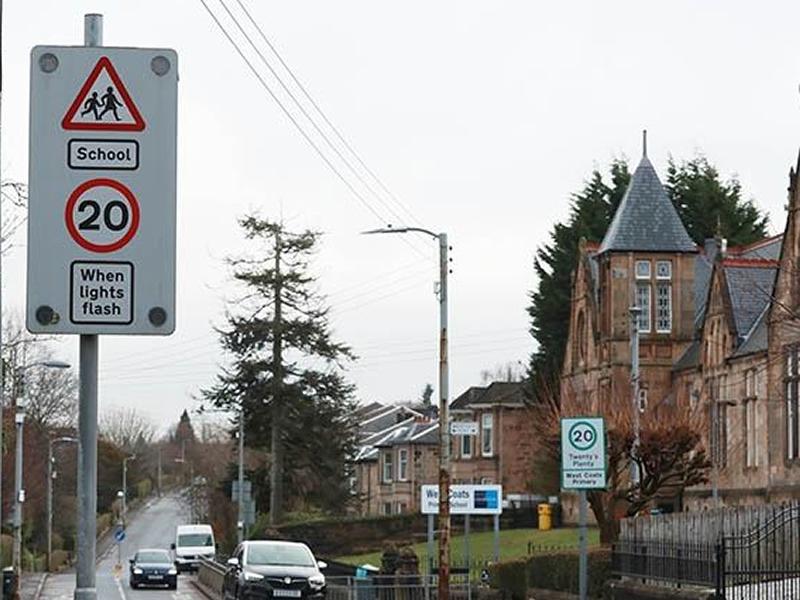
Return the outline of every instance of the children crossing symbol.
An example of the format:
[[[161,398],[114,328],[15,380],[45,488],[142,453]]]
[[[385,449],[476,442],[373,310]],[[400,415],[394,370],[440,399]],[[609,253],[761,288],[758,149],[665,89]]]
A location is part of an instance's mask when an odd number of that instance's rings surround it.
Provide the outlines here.
[[[145,122],[117,71],[109,59],[104,56],[99,59],[62,119],[62,128],[68,130],[134,131],[142,131],[145,127]]]

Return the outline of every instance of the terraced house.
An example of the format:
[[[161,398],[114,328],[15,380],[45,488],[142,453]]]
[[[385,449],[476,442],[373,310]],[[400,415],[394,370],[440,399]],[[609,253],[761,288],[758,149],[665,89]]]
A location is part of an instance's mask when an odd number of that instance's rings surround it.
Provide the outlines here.
[[[691,510],[718,505],[737,505],[781,501],[800,492],[800,411],[798,405],[800,374],[800,281],[798,277],[800,188],[796,169],[790,172],[788,215],[784,233],[744,247],[728,247],[723,239],[706,240],[702,246],[692,242],[646,154],[633,174],[630,185],[600,245],[582,244],[573,279],[569,340],[561,378],[561,393],[573,395],[586,412],[600,413],[612,406],[612,398],[629,398],[632,413],[630,329],[635,318],[640,335],[640,384],[639,407],[643,413],[676,404],[696,410],[703,420],[703,442],[709,450],[713,466],[709,484],[688,490],[680,497],[661,499],[662,510]]]
[[[361,446],[356,457],[354,489],[360,514],[395,514],[420,511],[420,491],[421,485],[438,483],[439,461],[439,423],[434,414],[423,414],[419,407],[374,405],[371,409],[363,409]],[[452,483],[499,483],[503,485],[505,498],[513,502],[525,500],[532,492],[535,436],[532,431],[531,414],[525,405],[522,383],[495,382],[483,387],[471,387],[451,403],[451,419],[474,422],[478,424],[478,435],[451,436]]]

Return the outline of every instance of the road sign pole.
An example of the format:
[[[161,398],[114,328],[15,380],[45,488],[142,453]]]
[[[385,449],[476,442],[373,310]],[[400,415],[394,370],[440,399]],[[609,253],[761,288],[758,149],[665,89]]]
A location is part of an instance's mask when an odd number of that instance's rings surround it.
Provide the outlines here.
[[[98,349],[99,335],[80,335],[79,433],[78,494],[79,509],[78,530],[78,557],[77,562],[75,600],[97,600],[95,575],[96,541],[97,471],[97,411]],[[91,17],[96,15],[87,15],[87,19]]]
[[[497,563],[499,562],[500,547],[500,515],[498,514],[493,515],[494,521],[494,533],[493,554],[494,562]]]
[[[587,596],[588,568],[587,520],[587,495],[585,490],[580,490],[579,493],[579,585],[579,596],[580,600],[586,600]]]
[[[95,567],[96,557],[97,468],[98,367],[99,337],[93,334],[80,335],[79,346],[79,419],[78,502],[79,507],[78,530],[78,552],[74,600],[97,600]],[[103,16],[98,14],[87,14],[84,18],[84,46],[102,46]]]

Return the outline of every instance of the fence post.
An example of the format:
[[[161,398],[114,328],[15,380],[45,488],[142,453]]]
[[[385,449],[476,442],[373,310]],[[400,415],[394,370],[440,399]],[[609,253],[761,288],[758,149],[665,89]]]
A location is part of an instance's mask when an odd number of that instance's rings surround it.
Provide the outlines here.
[[[716,596],[717,600],[723,600],[725,597],[725,560],[724,537],[723,540],[716,544]]]

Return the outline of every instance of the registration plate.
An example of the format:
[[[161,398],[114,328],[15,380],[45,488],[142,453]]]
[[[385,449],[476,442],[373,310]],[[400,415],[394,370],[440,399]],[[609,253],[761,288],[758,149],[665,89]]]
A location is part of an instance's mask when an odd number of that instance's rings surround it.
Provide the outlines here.
[[[286,589],[276,589],[272,591],[274,597],[298,598],[302,595],[300,590]]]
[[[147,577],[149,578],[148,579],[152,581],[159,581],[164,579],[163,575],[151,575]]]

